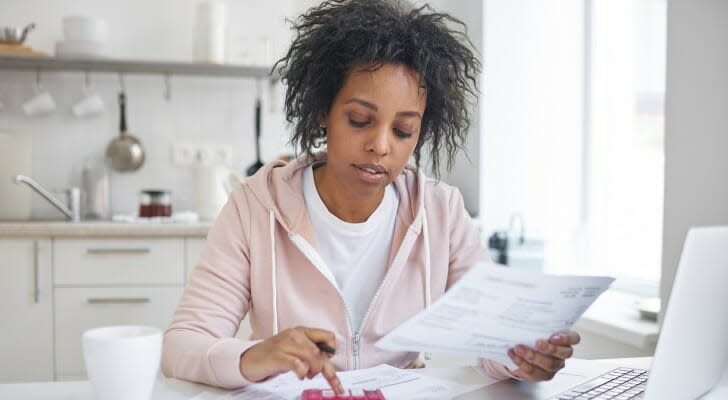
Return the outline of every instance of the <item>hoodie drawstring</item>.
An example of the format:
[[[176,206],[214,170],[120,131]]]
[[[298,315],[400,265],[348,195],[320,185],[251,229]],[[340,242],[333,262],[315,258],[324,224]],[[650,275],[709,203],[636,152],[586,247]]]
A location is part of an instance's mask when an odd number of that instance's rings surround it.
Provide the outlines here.
[[[426,214],[423,210],[423,216],[422,220],[423,226],[423,234],[425,257],[424,265],[425,271],[425,304],[426,308],[430,306],[431,302],[431,273],[430,256],[430,252],[429,233],[427,219]]]
[[[269,211],[270,239],[271,243],[271,267],[272,299],[272,303],[273,335],[277,335],[279,327],[278,325],[277,308],[277,287],[276,274],[277,270],[275,244],[275,217],[274,212],[271,208]]]
[[[431,276],[430,253],[429,232],[427,219],[426,212],[423,210],[422,220],[423,228],[422,228],[424,244],[425,256],[424,266],[425,270],[425,291],[424,295],[425,299],[425,305],[427,309],[431,303]],[[431,353],[425,351],[424,356],[424,360],[431,360]]]

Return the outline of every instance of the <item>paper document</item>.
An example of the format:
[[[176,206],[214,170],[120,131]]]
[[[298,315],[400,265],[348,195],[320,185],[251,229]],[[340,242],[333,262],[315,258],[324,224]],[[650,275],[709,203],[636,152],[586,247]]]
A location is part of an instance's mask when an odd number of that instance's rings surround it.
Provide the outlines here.
[[[379,388],[387,399],[447,399],[475,389],[470,385],[462,385],[450,381],[423,375],[383,364],[372,368],[339,372],[337,374],[345,390],[358,388],[371,390]],[[289,372],[264,382],[253,384],[241,389],[217,398],[221,400],[298,400],[303,390],[311,388],[331,388],[321,374],[311,379],[299,380],[295,374]]]
[[[436,353],[466,354],[490,359],[503,364],[512,369],[518,368],[507,355],[508,349],[518,344],[523,344],[533,347],[537,339],[546,339],[556,332],[568,330],[587,309],[609,286],[615,279],[607,277],[561,276],[529,273],[491,264],[477,264],[469,271],[439,299],[428,308],[411,318],[377,342],[375,346],[392,351],[414,351]]]

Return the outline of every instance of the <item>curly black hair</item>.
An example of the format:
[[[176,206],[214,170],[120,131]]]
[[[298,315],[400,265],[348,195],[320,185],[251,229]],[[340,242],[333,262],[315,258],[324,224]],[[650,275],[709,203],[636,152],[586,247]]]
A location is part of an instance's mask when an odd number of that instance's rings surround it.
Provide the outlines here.
[[[421,124],[421,132],[414,150],[415,161],[419,168],[421,148],[428,143],[432,172],[439,178],[440,151],[445,147],[448,170],[452,168],[457,151],[463,147],[470,121],[468,95],[477,96],[477,76],[480,71],[480,63],[472,51],[473,45],[466,35],[467,29],[463,22],[447,14],[435,12],[429,5],[414,8],[403,0],[327,0],[300,16],[297,21],[291,21],[297,35],[286,54],[274,65],[286,85],[285,112],[288,123],[296,125],[290,143],[310,156],[326,140],[326,131],[319,126],[320,117],[327,115],[337,93],[343,86],[353,68],[361,67],[367,70],[375,70],[386,63],[404,65],[418,74],[421,88],[426,90],[426,105]],[[462,27],[462,32],[447,26]]]

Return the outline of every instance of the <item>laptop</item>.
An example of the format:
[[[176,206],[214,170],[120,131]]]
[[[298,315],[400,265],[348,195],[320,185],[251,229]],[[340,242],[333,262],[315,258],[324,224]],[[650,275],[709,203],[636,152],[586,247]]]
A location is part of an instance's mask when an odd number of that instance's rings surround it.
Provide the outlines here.
[[[586,362],[575,370],[559,373],[551,382],[535,383],[506,380],[463,395],[456,399],[511,399],[515,400],[532,399],[634,399],[655,400],[678,399],[697,399],[712,390],[718,383],[728,365],[728,312],[725,308],[728,303],[728,226],[692,228],[688,233],[681,256],[669,303],[662,326],[654,358],[649,369],[626,365],[607,366],[602,362]]]

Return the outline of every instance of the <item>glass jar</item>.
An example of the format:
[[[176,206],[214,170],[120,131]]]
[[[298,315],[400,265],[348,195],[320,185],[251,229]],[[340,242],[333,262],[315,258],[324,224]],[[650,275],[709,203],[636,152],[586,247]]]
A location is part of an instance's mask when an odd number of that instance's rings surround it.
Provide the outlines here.
[[[145,218],[156,217],[169,217],[172,215],[171,192],[166,190],[142,190],[140,193],[139,217]]]

